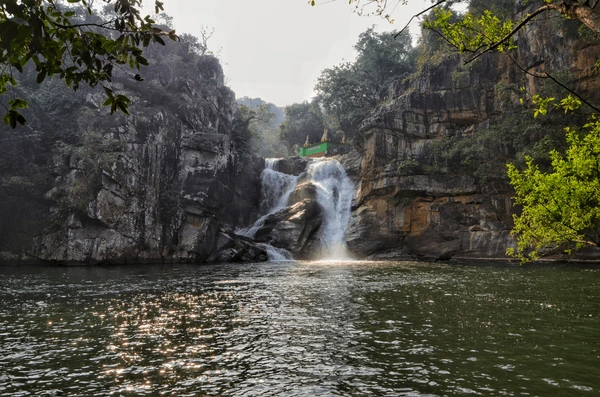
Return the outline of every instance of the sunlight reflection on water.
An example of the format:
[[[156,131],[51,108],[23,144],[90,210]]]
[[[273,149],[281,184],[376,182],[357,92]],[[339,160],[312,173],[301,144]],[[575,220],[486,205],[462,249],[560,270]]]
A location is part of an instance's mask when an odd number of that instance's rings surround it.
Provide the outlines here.
[[[533,395],[594,395],[600,390],[599,359],[600,270],[581,268],[523,268],[507,266],[466,266],[409,262],[310,261],[260,264],[205,266],[139,266],[106,268],[0,268],[0,396],[31,395],[102,395],[349,396],[354,395],[397,396],[452,395],[466,393],[489,395],[529,393]]]

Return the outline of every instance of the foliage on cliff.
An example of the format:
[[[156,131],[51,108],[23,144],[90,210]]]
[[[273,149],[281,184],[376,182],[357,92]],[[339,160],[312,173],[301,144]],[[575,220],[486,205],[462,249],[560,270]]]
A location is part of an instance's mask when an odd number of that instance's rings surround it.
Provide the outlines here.
[[[326,128],[334,139],[341,140],[343,135],[349,139],[355,136],[361,122],[386,98],[391,83],[409,76],[415,69],[415,51],[411,43],[411,37],[406,32],[395,38],[396,33],[378,33],[372,27],[360,35],[355,47],[357,56],[355,60],[323,70],[314,89],[317,95],[311,102],[293,104],[285,108],[285,118],[280,128],[280,137],[292,153],[297,153],[297,148],[305,143],[307,135],[310,143],[318,142]]]
[[[377,33],[373,28],[369,28],[359,36],[359,40],[354,47],[358,54],[354,62],[348,62],[324,70],[321,74],[315,87],[318,101],[335,124],[335,129],[342,129],[349,137],[354,136],[361,121],[385,98],[389,85],[396,80],[407,76],[415,70],[414,55],[410,34],[406,33],[399,34],[395,32],[387,33]]]
[[[267,158],[276,158],[288,156],[288,149],[280,138],[280,126],[284,119],[284,110],[271,103],[268,103],[259,98],[242,97],[237,100],[242,113],[242,117],[248,121],[248,128],[252,136],[251,144],[253,152],[258,155]]]
[[[34,63],[37,83],[41,83],[48,77],[57,76],[75,91],[83,82],[92,87],[102,85],[106,96],[104,106],[110,106],[111,113],[119,110],[127,114],[130,101],[126,96],[116,93],[111,85],[114,69],[123,66],[138,70],[148,62],[141,49],[155,42],[164,44],[163,36],[176,40],[175,31],[165,32],[155,26],[150,16],[142,17],[140,11],[142,0],[110,0],[105,2],[114,4],[111,14],[100,16],[99,11],[92,8],[92,2],[84,0],[69,0],[67,5],[57,0],[7,0],[0,3],[0,64],[2,68],[0,75],[0,94],[4,94],[19,83],[13,72],[22,72],[28,63]],[[19,96],[14,95],[3,104],[7,112],[2,119],[14,129],[18,123],[25,124],[26,120],[21,111],[28,106],[28,102]],[[157,14],[162,10],[162,1],[155,0],[155,10]],[[132,79],[141,80],[140,74],[131,74]]]
[[[327,125],[322,111],[317,101],[314,100],[310,102],[296,103],[285,107],[285,118],[283,122],[280,126],[280,137],[285,143],[293,154],[298,154],[298,148],[304,144],[308,137],[309,143],[319,142]]]
[[[514,228],[512,232],[518,243],[516,251],[511,249],[507,253],[520,257],[523,261],[534,260],[543,254],[564,251],[568,253],[588,245],[598,246],[598,237],[600,203],[596,198],[600,191],[597,187],[600,176],[597,169],[599,125],[593,115],[598,112],[598,94],[589,91],[582,93],[575,78],[563,70],[552,70],[547,67],[526,69],[511,54],[509,58],[529,76],[547,80],[546,89],[529,96],[534,112],[514,119],[514,111],[496,125],[478,132],[474,136],[474,145],[469,146],[469,140],[463,140],[454,147],[473,148],[483,147],[481,138],[489,137],[491,132],[502,131],[504,124],[506,133],[495,137],[501,139],[516,135],[510,121],[523,125],[523,119],[537,137],[521,140],[520,145],[514,145],[514,156],[498,156],[503,150],[494,150],[495,158],[478,158],[479,168],[499,169],[501,161],[509,161],[508,176],[515,191],[515,203],[520,206],[520,213],[514,216]],[[579,20],[579,41],[593,43],[599,38],[585,34],[591,32],[597,35],[600,30],[600,14],[590,20],[579,11],[592,5],[581,2],[568,6],[566,2],[546,1],[538,7],[530,4],[531,12],[522,13],[518,19],[498,18],[487,10],[478,18],[469,12],[457,21],[451,21],[451,13],[442,9],[435,10],[435,18],[424,26],[437,31],[445,41],[463,53],[471,53],[465,59],[470,62],[489,50],[508,51],[517,49],[513,39],[518,32],[534,22],[536,16],[546,12],[557,11],[565,16]],[[572,21],[559,20],[551,34],[566,36],[574,34]],[[520,104],[526,104],[528,95],[524,91]],[[462,150],[462,158],[468,159],[469,151]],[[486,177],[494,174],[486,169],[482,174]],[[587,11],[596,13],[593,7]],[[582,102],[587,106],[580,110]],[[539,118],[540,114],[551,116]],[[584,127],[565,127],[565,125]]]
[[[509,254],[518,255],[526,261],[536,259],[545,252],[559,247],[567,251],[584,247],[587,245],[600,246],[600,121],[594,120],[584,126],[587,131],[567,129],[568,148],[563,156],[557,149],[550,152],[552,162],[550,171],[543,172],[530,156],[526,158],[527,164],[524,170],[520,171],[512,164],[508,164],[508,175],[516,191],[515,202],[523,207],[522,213],[514,216],[515,224],[513,232],[518,242],[518,252],[510,250]]]

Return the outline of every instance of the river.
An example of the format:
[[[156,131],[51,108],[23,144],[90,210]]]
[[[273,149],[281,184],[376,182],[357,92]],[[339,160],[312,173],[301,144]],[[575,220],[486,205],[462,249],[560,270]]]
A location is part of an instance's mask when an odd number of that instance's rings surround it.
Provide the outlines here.
[[[207,396],[449,396],[463,394],[490,395],[573,396],[600,394],[600,268],[578,266],[526,267],[500,265],[397,262],[290,262],[250,264],[88,267],[0,267],[0,396],[126,395]]]

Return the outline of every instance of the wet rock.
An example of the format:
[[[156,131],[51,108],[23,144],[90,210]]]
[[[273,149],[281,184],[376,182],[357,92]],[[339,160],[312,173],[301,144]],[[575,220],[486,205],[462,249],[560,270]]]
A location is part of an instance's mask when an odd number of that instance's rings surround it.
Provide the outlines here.
[[[292,253],[295,259],[302,259],[309,256],[312,243],[323,221],[322,216],[322,208],[315,199],[307,198],[297,203],[270,215],[265,219],[264,224],[255,234],[254,239],[259,242],[267,243],[279,248],[283,248]]]
[[[286,174],[298,176],[304,172],[308,163],[310,162],[310,159],[303,157],[291,157],[278,160],[275,165],[275,170]]]
[[[235,262],[264,261],[268,260],[267,252],[261,244],[254,243],[250,238],[237,235],[229,228],[222,228],[217,234],[213,251],[214,253],[209,262]]]
[[[292,193],[290,194],[287,205],[291,206],[306,199],[316,200],[317,196],[317,188],[312,182],[306,181],[305,182],[298,184]]]

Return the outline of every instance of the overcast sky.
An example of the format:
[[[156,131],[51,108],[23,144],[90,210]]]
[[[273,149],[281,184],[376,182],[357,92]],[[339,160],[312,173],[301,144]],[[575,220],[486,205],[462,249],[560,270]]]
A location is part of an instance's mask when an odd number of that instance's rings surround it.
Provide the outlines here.
[[[321,0],[316,3],[324,3],[311,8],[307,0],[163,0],[166,13],[172,16],[178,33],[190,33],[199,37],[202,26],[216,29],[208,45],[222,61],[228,85],[236,92],[238,98],[243,96],[258,97],[281,106],[313,98],[313,87],[322,70],[355,58],[354,46],[359,34],[372,25],[377,25],[377,31],[387,31],[402,28],[411,16],[430,5],[427,0],[410,0],[407,6],[399,5],[392,15],[395,20],[393,25],[378,17],[357,16],[353,11],[347,0]],[[419,31],[416,24],[412,32]]]

